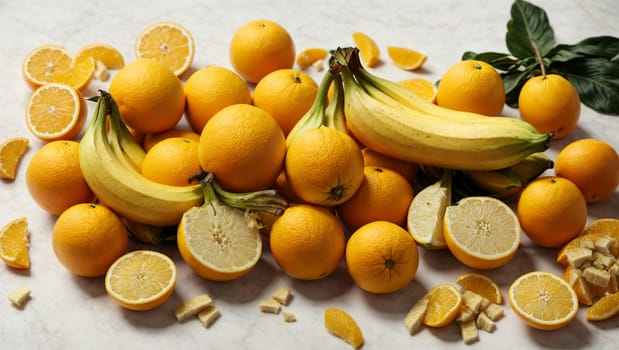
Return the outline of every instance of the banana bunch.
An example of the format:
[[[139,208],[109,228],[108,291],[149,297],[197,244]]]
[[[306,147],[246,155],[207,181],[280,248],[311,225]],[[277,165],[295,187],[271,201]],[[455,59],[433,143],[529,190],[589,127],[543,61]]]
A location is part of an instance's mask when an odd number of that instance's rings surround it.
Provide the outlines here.
[[[344,87],[347,124],[356,138],[366,146],[391,157],[411,162],[450,169],[471,170],[492,170],[505,168],[518,163],[532,153],[541,152],[547,149],[552,135],[539,133],[534,127],[520,119],[500,116],[490,117],[472,113],[451,110],[432,104],[399,84],[373,75],[363,68],[359,60],[358,49],[353,48],[343,52],[340,48],[334,56],[340,66],[332,65],[331,70],[337,69],[341,75]]]
[[[126,219],[135,223],[156,226],[168,226],[178,224],[184,212],[191,208],[202,204],[204,200],[201,185],[183,186],[170,186],[157,183],[146,178],[140,173],[140,166],[145,154],[142,148],[131,135],[121,119],[117,105],[108,93],[101,91],[101,96],[95,97],[97,103],[93,118],[80,143],[80,165],[85,180],[100,201]],[[109,132],[106,130],[109,119]]]

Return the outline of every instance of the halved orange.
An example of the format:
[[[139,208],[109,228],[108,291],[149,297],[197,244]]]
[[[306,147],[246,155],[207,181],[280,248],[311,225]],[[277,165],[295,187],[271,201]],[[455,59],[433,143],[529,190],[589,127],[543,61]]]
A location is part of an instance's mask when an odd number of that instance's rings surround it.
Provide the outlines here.
[[[457,276],[455,280],[464,290],[468,290],[482,296],[496,304],[503,304],[503,297],[499,287],[494,280],[489,277],[479,273],[473,272],[466,272]]]
[[[399,83],[425,99],[430,102],[435,103],[437,90],[434,84],[426,79],[420,78],[413,78],[405,80],[399,82]]]
[[[50,83],[56,82],[56,75],[60,72],[65,72],[69,71],[72,63],[72,59],[68,52],[64,47],[57,45],[43,45],[32,50],[25,58],[22,65],[22,73],[27,83],[34,88]]]
[[[32,93],[28,101],[26,109],[26,122],[27,126],[34,136],[45,141],[50,141],[64,139],[74,139],[81,131],[87,118],[87,108],[85,100],[81,93],[77,90],[67,85],[63,84],[51,83],[40,87]]]
[[[193,61],[195,44],[193,37],[189,31],[184,27],[177,23],[169,22],[157,22],[144,29],[139,35],[135,43],[135,54],[138,59],[147,58],[154,59],[169,66],[176,76],[180,76],[189,68]]]
[[[29,240],[28,221],[26,217],[22,217],[8,222],[0,231],[0,258],[9,266],[19,269],[27,269],[30,267],[29,248]]]
[[[29,143],[29,139],[24,137],[12,137],[0,143],[0,177],[11,180],[15,178],[18,163],[28,148]]]
[[[121,53],[117,49],[112,46],[108,44],[102,43],[94,43],[83,46],[76,55],[76,59],[81,59],[89,57],[93,58],[95,62],[98,61],[102,62],[107,68],[114,69],[122,68],[124,65],[124,59]]]
[[[325,326],[328,332],[342,339],[351,345],[355,349],[359,348],[365,342],[360,328],[354,318],[346,312],[338,308],[326,308],[324,315],[324,320]]]
[[[436,285],[423,296],[429,300],[424,319],[424,324],[431,327],[444,327],[454,321],[460,311],[463,300],[461,294],[454,285],[446,283]]]
[[[77,56],[72,61],[71,65],[67,71],[60,71],[55,74],[54,81],[57,83],[64,84],[73,87],[74,89],[81,90],[87,86],[93,77],[95,70],[95,62],[92,57],[82,56]]]
[[[608,319],[615,316],[619,314],[619,292],[614,292],[616,293],[608,294],[601,298],[590,307],[587,311],[586,315],[586,319],[590,321],[599,321]]]
[[[426,62],[428,57],[424,54],[415,50],[406,47],[389,46],[387,49],[388,54],[395,65],[400,68],[406,70],[415,70],[419,68]]]
[[[619,219],[609,218],[601,218],[593,221],[586,226],[580,235],[570,241],[561,248],[557,256],[556,261],[566,266],[568,265],[566,252],[571,249],[583,246],[585,240],[592,243],[597,239],[603,237],[608,237],[616,241],[619,241]]]
[[[307,69],[312,65],[320,60],[324,60],[328,54],[328,50],[321,48],[309,48],[304,50],[299,53],[296,60],[296,64],[302,69]]]
[[[374,40],[366,34],[361,32],[353,32],[352,36],[355,45],[359,50],[360,57],[363,63],[368,67],[373,67],[377,65],[380,61],[380,50]]]

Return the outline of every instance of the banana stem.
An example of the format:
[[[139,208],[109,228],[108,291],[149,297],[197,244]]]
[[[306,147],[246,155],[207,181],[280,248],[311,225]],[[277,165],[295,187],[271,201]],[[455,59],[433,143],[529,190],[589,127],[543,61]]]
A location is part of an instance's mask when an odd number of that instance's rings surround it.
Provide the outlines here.
[[[344,104],[344,93],[342,79],[338,73],[333,81],[334,87],[334,92],[332,98],[327,107],[325,113],[325,125],[330,128],[343,132],[347,132],[345,119]]]

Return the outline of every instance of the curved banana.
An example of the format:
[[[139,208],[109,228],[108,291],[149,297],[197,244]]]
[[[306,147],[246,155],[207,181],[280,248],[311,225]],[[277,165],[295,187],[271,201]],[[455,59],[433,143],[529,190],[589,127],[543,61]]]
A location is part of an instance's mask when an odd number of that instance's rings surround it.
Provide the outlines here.
[[[166,226],[178,224],[184,212],[192,207],[199,205],[203,202],[203,192],[200,185],[188,186],[170,186],[157,183],[146,178],[142,175],[132,162],[132,157],[123,151],[121,144],[121,136],[117,130],[108,134],[105,129],[105,120],[108,113],[111,120],[112,130],[116,129],[114,124],[119,122],[120,116],[113,107],[115,104],[109,94],[103,92],[98,101],[97,106],[92,120],[80,143],[80,165],[85,179],[88,184],[100,201],[126,219],[139,223],[157,226]]]

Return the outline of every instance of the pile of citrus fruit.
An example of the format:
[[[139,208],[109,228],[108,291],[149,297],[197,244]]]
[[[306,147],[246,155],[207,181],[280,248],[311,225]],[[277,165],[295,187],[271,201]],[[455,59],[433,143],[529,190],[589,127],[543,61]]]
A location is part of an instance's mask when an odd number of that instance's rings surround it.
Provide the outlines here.
[[[106,44],[87,44],[73,57],[62,46],[50,45],[35,48],[23,61],[23,76],[34,89],[26,107],[26,128],[44,143],[31,158],[25,173],[28,192],[41,208],[57,217],[52,238],[55,255],[68,270],[79,276],[105,276],[105,289],[112,298],[128,309],[145,310],[159,306],[170,296],[177,279],[176,265],[166,255],[149,250],[127,251],[129,234],[140,227],[98,202],[84,178],[79,163],[79,139],[88,119],[88,107],[83,92],[93,78],[110,81],[109,90],[128,129],[145,150],[138,170],[151,181],[173,186],[196,185],[190,180],[202,171],[215,175],[219,193],[246,194],[275,189],[289,204],[280,216],[261,214],[247,234],[238,233],[235,223],[245,220],[243,215],[225,214],[214,224],[205,217],[220,204],[206,205],[187,215],[179,222],[178,248],[189,266],[204,278],[218,280],[238,279],[254,267],[263,249],[262,239],[268,239],[268,249],[283,272],[295,279],[309,280],[324,279],[344,264],[352,280],[364,291],[377,294],[396,292],[409,284],[418,272],[420,249],[447,249],[463,264],[478,270],[498,268],[508,263],[520,246],[522,230],[536,245],[558,248],[579,237],[587,224],[587,206],[615,195],[619,180],[619,157],[615,149],[603,140],[581,139],[570,143],[556,156],[554,174],[539,178],[522,189],[515,211],[499,199],[488,196],[467,197],[454,202],[448,182],[437,182],[436,186],[421,187],[415,176],[422,165],[391,158],[363,145],[353,135],[326,126],[306,130],[287,145],[287,135],[312,107],[320,86],[304,70],[314,67],[320,71],[329,51],[322,48],[308,48],[297,53],[292,37],[279,23],[257,19],[240,27],[229,44],[230,67],[212,65],[191,71],[195,47],[191,33],[179,24],[164,21],[147,27],[136,38],[135,59],[128,63],[116,49]],[[596,285],[583,271],[598,263],[591,248],[591,257],[579,276],[563,278],[536,270],[514,279],[507,294],[514,312],[535,328],[554,329],[567,325],[576,315],[578,301],[591,294],[582,289],[582,277]],[[461,61],[446,71],[438,87],[423,78],[403,79],[400,83],[426,100],[451,109],[484,114],[491,118],[502,113],[505,102],[503,82],[495,69],[480,61]],[[581,104],[572,86],[559,76],[531,78],[520,94],[520,116],[542,132],[553,132],[556,139],[566,136],[577,124]],[[426,293],[423,322],[430,327],[443,327],[462,313],[463,297],[456,287],[442,283]],[[615,287],[606,284],[587,316],[592,321],[616,315],[619,239],[616,224],[613,230],[599,236],[608,240],[604,255],[613,260],[603,270]],[[29,269],[27,218],[12,220],[0,232],[0,257],[12,268]],[[328,330],[358,347],[364,342],[357,324],[344,311],[332,309],[324,313]],[[0,176],[14,179],[29,139],[17,136],[0,144]],[[386,49],[394,65],[408,72],[420,68],[429,57],[409,48],[391,46]],[[464,288],[500,304],[503,300],[497,284],[475,274],[457,279]],[[368,35],[355,31],[352,36],[366,67],[375,67],[381,59],[379,46]],[[575,252],[569,249],[564,254],[571,260]],[[545,306],[529,303],[532,299],[543,301]],[[210,225],[208,236],[200,229]],[[543,104],[535,97],[544,95]]]

